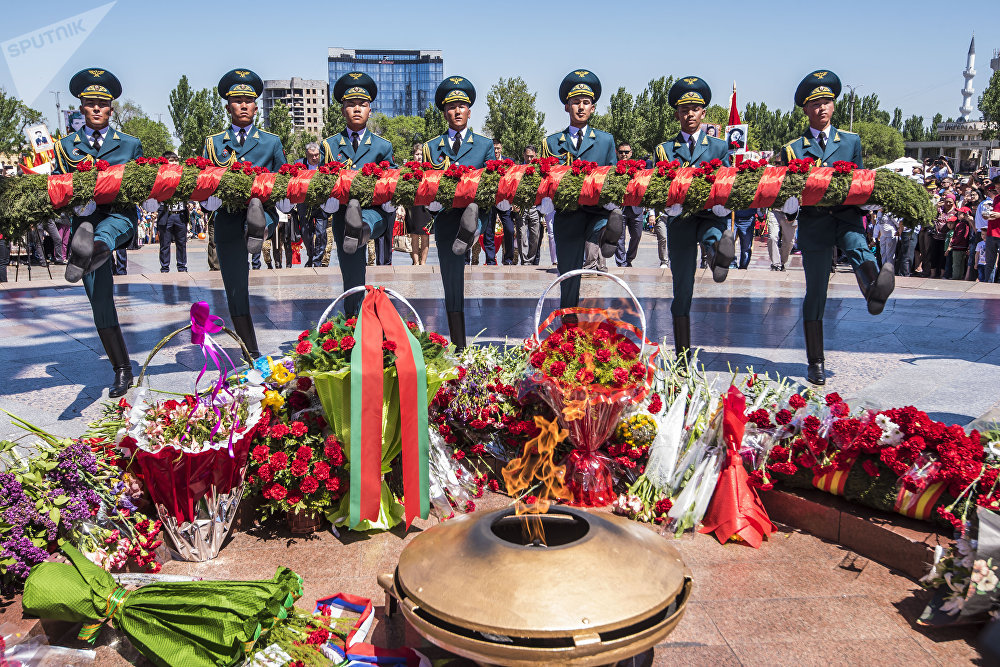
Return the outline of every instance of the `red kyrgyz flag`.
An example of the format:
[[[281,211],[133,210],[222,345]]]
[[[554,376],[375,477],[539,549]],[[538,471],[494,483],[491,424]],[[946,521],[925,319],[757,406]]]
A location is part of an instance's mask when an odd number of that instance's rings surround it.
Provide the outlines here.
[[[742,124],[736,101],[736,85],[734,81],[730,105],[728,125],[738,125]]]

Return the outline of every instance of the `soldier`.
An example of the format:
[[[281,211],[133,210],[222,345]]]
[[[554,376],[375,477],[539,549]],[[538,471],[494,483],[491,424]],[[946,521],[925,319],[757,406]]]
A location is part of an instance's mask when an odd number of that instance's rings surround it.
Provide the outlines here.
[[[874,315],[880,314],[894,287],[894,268],[892,262],[886,262],[880,271],[869,248],[861,218],[861,208],[854,206],[823,207],[809,206],[800,208],[797,198],[790,198],[782,208],[791,218],[798,217],[798,240],[806,281],[806,292],[803,304],[803,319],[808,367],[807,380],[816,385],[825,385],[825,377],[822,323],[834,248],[839,247],[846,255],[855,273],[869,312]],[[841,90],[841,83],[836,74],[827,70],[818,70],[807,75],[799,84],[795,93],[795,103],[803,109],[809,121],[809,127],[803,136],[787,144],[781,153],[786,162],[795,159],[810,159],[820,166],[832,165],[838,161],[850,162],[863,169],[860,138],[856,135],[830,125],[836,98]]]
[[[687,215],[680,204],[674,204],[665,211],[668,218],[667,245],[672,277],[673,295],[671,306],[676,355],[684,364],[690,349],[690,313],[699,243],[707,251],[714,281],[720,283],[726,280],[730,265],[735,257],[735,243],[733,233],[727,223],[731,211],[718,205],[710,210]],[[730,163],[727,142],[701,131],[706,109],[711,99],[711,91],[706,81],[695,75],[676,80],[668,92],[668,102],[675,110],[675,117],[681,125],[681,131],[673,140],[662,143],[655,150],[656,161],[678,161],[683,167],[694,166],[717,159],[727,167]]]
[[[377,85],[369,75],[359,72],[349,72],[338,79],[334,86],[333,96],[341,104],[346,126],[342,132],[322,141],[321,150],[323,163],[340,162],[350,169],[359,169],[369,163],[389,162],[393,167],[393,148],[390,142],[366,129],[371,112],[371,103],[377,96]],[[333,232],[344,290],[365,284],[366,258],[364,251],[369,240],[378,238],[391,229],[388,214],[395,209],[388,203],[379,208],[362,208],[357,199],[351,199],[344,210],[340,210],[339,200],[331,198],[323,208],[331,214]],[[352,314],[357,312],[363,299],[363,293],[347,297],[344,309]]]
[[[133,382],[131,364],[115,309],[111,257],[112,252],[129,244],[137,231],[137,211],[135,205],[117,208],[113,205],[96,205],[92,201],[76,208],[72,221],[72,235],[65,277],[70,282],[82,281],[91,304],[98,333],[115,373],[115,379],[109,390],[109,397],[114,398],[124,395]],[[122,89],[119,80],[109,71],[95,68],[82,70],[73,76],[70,82],[70,93],[78,98],[86,125],[59,141],[55,147],[54,173],[73,173],[84,163],[92,165],[99,159],[118,166],[143,155],[141,144],[137,138],[109,128],[113,100],[120,96]]]
[[[570,124],[567,129],[548,136],[542,147],[542,157],[556,157],[568,164],[576,160],[585,160],[603,166],[616,164],[616,143],[611,134],[589,127],[589,120],[600,97],[602,88],[599,78],[589,70],[575,70],[564,78],[559,88],[559,97],[569,115]],[[553,222],[553,233],[556,245],[558,272],[562,274],[583,267],[585,250],[588,244],[600,245],[600,253],[605,257],[613,257],[623,230],[623,218],[620,208],[608,203],[605,207],[583,206],[571,211],[556,211]],[[577,306],[579,301],[580,277],[575,277],[561,282],[561,308]]]
[[[275,211],[266,211],[258,198],[251,199],[246,210],[218,210],[222,202],[213,195],[202,205],[207,211],[214,211],[214,229],[218,258],[233,326],[254,358],[260,356],[250,311],[248,282],[249,276],[248,254],[254,255],[261,252],[263,241],[276,222]],[[275,135],[260,129],[254,123],[257,106],[256,100],[263,91],[263,80],[250,69],[234,69],[224,75],[218,85],[218,92],[226,102],[226,109],[231,119],[231,127],[207,138],[203,155],[218,166],[230,166],[236,161],[246,161],[275,173],[287,161],[280,139]]]
[[[445,295],[445,302],[451,340],[460,350],[466,346],[464,311],[464,268],[466,251],[478,238],[490,217],[490,210],[482,211],[474,202],[463,208],[442,211],[437,215],[433,226]],[[483,168],[487,160],[495,159],[495,147],[491,139],[473,132],[468,128],[471,107],[477,98],[475,88],[469,80],[460,76],[451,76],[440,83],[435,93],[435,104],[445,115],[449,128],[446,132],[426,142],[423,147],[424,159],[438,169],[446,169],[452,164]],[[441,210],[441,205],[435,202],[427,207],[432,212]]]

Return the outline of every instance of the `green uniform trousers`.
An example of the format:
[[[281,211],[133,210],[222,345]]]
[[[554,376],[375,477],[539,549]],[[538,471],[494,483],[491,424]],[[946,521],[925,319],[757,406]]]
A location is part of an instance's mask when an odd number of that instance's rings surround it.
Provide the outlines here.
[[[678,216],[669,222],[667,230],[667,243],[672,279],[673,294],[671,306],[671,312],[674,317],[684,317],[689,315],[692,302],[696,268],[699,260],[698,243],[710,248],[719,241],[728,224],[727,219],[713,216]]]
[[[608,211],[597,207],[584,207],[574,211],[556,212],[553,219],[553,235],[556,246],[556,254],[559,275],[582,268],[584,260],[586,241],[599,243],[608,220]],[[574,307],[578,306],[581,278],[577,276],[566,280],[560,283],[561,294],[560,308]]]
[[[874,262],[875,258],[868,245],[860,215],[853,215],[836,207],[827,208],[809,207],[800,210],[797,236],[806,280],[806,293],[803,302],[803,320],[808,321],[823,320],[833,257],[834,247],[840,247],[855,270],[866,261]]]
[[[91,304],[96,328],[101,329],[118,326],[119,322],[114,301],[114,289],[112,259],[110,258],[95,270],[83,276],[82,281]],[[117,248],[126,246],[132,239],[136,231],[138,215],[134,208],[129,213],[100,211],[86,217],[74,216],[71,223],[73,232],[84,222],[90,222],[94,227],[94,241],[102,241],[113,253]]]
[[[458,234],[462,214],[465,209],[461,209],[451,209],[440,211],[435,218],[433,228],[438,255],[445,297],[446,312],[464,312],[464,282],[465,256],[452,253],[452,246]],[[477,233],[481,233],[486,224],[487,219],[491,214],[491,210],[484,211],[480,209],[478,220],[478,229]]]
[[[342,248],[345,234],[345,207],[341,207],[331,218],[332,224],[333,236],[342,277],[344,291],[365,284],[366,276],[366,254],[364,248],[359,248],[353,255],[344,253]],[[385,214],[379,209],[364,208],[362,212],[362,220],[368,227],[372,240],[381,236],[387,231],[387,224]],[[365,294],[359,292],[346,298],[344,307],[347,314],[356,315],[359,311]]]
[[[249,268],[248,253],[245,236],[246,211],[231,212],[219,208],[214,218],[214,233],[217,255],[231,318],[250,315],[249,292]],[[271,216],[267,216],[269,234],[275,222]]]

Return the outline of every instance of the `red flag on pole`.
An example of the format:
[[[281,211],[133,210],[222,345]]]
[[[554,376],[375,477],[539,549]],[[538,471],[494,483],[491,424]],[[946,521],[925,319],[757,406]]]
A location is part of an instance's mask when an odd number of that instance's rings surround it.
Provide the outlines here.
[[[738,125],[742,124],[736,100],[736,85],[734,80],[730,105],[728,125]]]

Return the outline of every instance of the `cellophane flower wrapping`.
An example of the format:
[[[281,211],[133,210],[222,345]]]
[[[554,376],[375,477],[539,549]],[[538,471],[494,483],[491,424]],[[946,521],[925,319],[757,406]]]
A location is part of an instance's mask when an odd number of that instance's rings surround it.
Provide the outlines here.
[[[244,384],[227,393],[191,398],[186,402],[153,402],[148,400],[144,389],[138,390],[126,425],[118,434],[117,444],[132,468],[140,475],[161,520],[175,554],[185,560],[207,560],[217,556],[233,522],[243,492],[249,451],[256,426],[263,413],[261,402],[265,393],[260,386]],[[188,414],[192,425],[185,436],[175,435],[168,440],[163,439],[164,428],[171,426],[169,414],[180,415]],[[220,419],[223,425],[213,435],[211,431]],[[169,415],[157,414],[165,409]]]
[[[543,398],[557,415],[560,426],[568,431],[573,448],[563,462],[566,467],[565,483],[572,496],[570,504],[586,507],[607,506],[615,500],[614,481],[608,456],[600,451],[620,421],[623,411],[642,400],[648,393],[654,370],[649,359],[643,357],[641,348],[626,336],[627,331],[640,336],[634,327],[609,317],[602,310],[603,320],[562,325],[531,350],[529,358],[529,374],[522,386],[522,394],[533,391]]]

